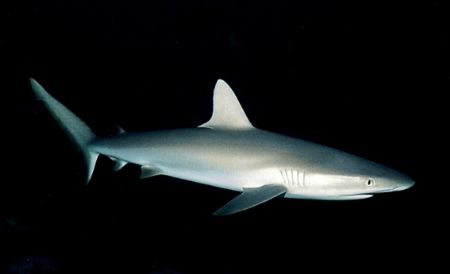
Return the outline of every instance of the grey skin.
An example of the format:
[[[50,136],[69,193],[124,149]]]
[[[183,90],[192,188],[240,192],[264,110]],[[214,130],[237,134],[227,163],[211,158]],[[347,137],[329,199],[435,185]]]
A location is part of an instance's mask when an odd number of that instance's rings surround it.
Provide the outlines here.
[[[89,181],[99,154],[107,155],[116,161],[116,171],[128,163],[140,165],[142,170],[141,178],[163,175],[241,192],[238,196],[216,212],[215,215],[228,215],[248,209],[279,196],[289,198],[327,200],[355,200],[369,198],[378,193],[404,190],[414,185],[413,180],[397,171],[359,157],[328,147],[255,128],[249,121],[231,88],[223,80],[218,80],[214,90],[213,115],[208,122],[196,128],[166,130],[137,133],[127,133],[123,131],[114,136],[103,138],[95,137],[89,127],[71,112],[47,93],[35,80],[31,80],[33,89],[68,135],[82,152],[86,159]]]

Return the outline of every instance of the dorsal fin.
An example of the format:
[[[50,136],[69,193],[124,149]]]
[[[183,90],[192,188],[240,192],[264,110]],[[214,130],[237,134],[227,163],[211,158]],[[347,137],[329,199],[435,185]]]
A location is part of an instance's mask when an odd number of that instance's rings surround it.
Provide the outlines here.
[[[117,133],[115,134],[119,134],[118,135],[127,133],[123,128],[117,125],[116,128]]]
[[[214,129],[250,129],[254,128],[248,119],[237,98],[233,91],[225,81],[219,79],[216,84],[214,89],[213,104],[213,112],[212,116],[209,121],[199,126]]]

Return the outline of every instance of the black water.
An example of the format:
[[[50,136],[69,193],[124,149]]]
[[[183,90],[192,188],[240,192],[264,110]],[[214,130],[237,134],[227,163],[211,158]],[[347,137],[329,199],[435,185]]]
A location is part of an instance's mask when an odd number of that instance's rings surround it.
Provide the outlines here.
[[[446,149],[444,133],[446,105],[443,93],[449,90],[449,33],[445,1],[406,3],[319,1],[173,1],[44,1],[29,3],[0,4],[0,38],[2,109],[2,178],[0,185],[0,272],[5,273],[303,273],[314,271],[408,271],[418,269],[435,272],[445,255],[437,250],[447,242],[444,208]],[[369,200],[349,202],[322,202],[279,199],[238,215],[225,218],[214,218],[210,214],[233,197],[234,193],[166,177],[138,180],[138,167],[129,166],[114,175],[110,159],[101,158],[90,186],[83,185],[83,167],[76,151],[41,104],[35,101],[28,83],[28,77],[35,77],[56,97],[88,123],[98,135],[112,134],[117,124],[129,131],[136,131],[195,126],[207,120],[210,114],[212,89],[217,78],[225,79],[236,92],[252,123],[258,127],[332,146],[379,162],[410,175],[417,182],[414,188],[404,192],[379,195]]]

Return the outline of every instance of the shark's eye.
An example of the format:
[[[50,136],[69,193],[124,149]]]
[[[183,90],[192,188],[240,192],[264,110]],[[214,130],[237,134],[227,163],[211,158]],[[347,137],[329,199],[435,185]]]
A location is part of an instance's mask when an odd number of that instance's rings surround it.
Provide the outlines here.
[[[373,186],[374,184],[374,180],[373,179],[369,179],[366,181],[366,185],[369,186]]]

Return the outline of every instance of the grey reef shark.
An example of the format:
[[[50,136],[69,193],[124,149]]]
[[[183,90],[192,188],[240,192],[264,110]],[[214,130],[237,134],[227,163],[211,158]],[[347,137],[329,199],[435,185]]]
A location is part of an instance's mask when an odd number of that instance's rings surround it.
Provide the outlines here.
[[[53,97],[35,80],[31,79],[31,86],[38,99],[42,101],[54,118],[82,153],[87,167],[87,183],[91,179],[99,154],[105,155],[116,161],[115,170],[119,170],[129,162],[141,166],[141,178],[147,178],[159,175],[164,175],[199,183],[240,192],[236,197],[215,212],[214,215],[229,215],[249,209],[277,197],[300,199],[331,200],[355,200],[371,198],[374,194],[404,190],[414,186],[414,181],[406,175],[379,164],[329,147],[267,131],[256,128],[251,124],[233,91],[225,81],[219,79],[214,88],[212,117],[205,123],[197,127],[189,128],[130,133],[122,130],[118,134],[107,137],[97,137],[89,127],[73,113]]]

